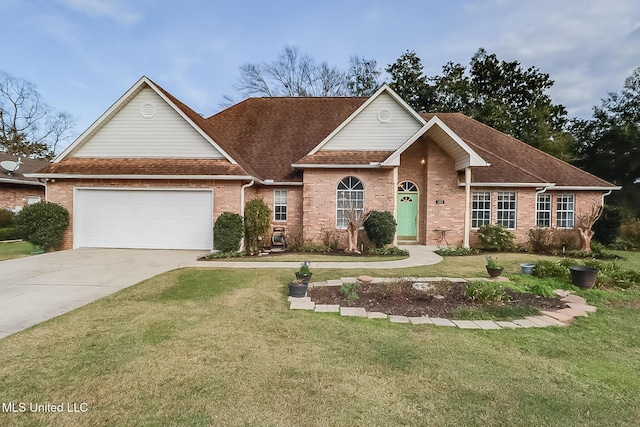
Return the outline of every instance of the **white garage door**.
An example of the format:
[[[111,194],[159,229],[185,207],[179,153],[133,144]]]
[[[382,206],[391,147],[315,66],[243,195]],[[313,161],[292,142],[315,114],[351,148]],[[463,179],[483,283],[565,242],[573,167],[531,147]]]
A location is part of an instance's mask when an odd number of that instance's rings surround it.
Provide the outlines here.
[[[76,189],[74,204],[74,247],[140,248],[163,249],[212,249],[213,192],[209,190],[181,190]]]

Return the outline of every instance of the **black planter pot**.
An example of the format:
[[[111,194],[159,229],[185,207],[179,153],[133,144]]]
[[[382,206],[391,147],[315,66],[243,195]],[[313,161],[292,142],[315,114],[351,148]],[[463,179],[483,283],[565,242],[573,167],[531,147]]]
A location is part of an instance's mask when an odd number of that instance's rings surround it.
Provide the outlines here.
[[[570,270],[572,283],[582,289],[588,289],[592,288],[595,284],[597,277],[598,269],[593,268],[585,266],[570,266],[569,269]]]
[[[491,268],[487,266],[486,267],[487,272],[491,278],[495,278],[499,276],[502,273],[503,269],[502,267],[496,268]]]
[[[302,284],[298,284],[293,282],[288,283],[289,291],[289,296],[299,298],[305,297],[308,289],[308,282],[303,282]]]
[[[298,272],[296,272],[295,275],[296,275],[296,279],[300,280],[304,283],[309,283],[312,275],[314,273],[310,273],[306,275],[304,275]]]

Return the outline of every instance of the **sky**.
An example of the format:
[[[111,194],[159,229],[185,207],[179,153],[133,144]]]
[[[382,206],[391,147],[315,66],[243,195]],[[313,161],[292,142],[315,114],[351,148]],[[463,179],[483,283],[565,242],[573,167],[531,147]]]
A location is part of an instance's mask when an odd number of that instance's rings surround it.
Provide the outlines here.
[[[165,0],[0,0],[3,39],[0,70],[33,83],[47,103],[56,110],[68,113],[76,119],[76,134],[83,132],[142,76],[146,75],[204,117],[218,112],[226,94],[239,102],[242,98],[235,88],[241,64],[274,61],[285,46],[293,46],[320,62],[346,69],[351,55],[375,59],[382,70],[408,50],[415,51],[422,61],[427,75],[438,75],[448,61],[466,65],[481,46],[504,61],[518,61],[526,68],[533,66],[550,75],[555,84],[549,92],[554,103],[566,105],[570,117],[590,118],[592,108],[611,92],[620,92],[626,79],[640,64],[640,2],[636,0],[328,0],[321,1]]]

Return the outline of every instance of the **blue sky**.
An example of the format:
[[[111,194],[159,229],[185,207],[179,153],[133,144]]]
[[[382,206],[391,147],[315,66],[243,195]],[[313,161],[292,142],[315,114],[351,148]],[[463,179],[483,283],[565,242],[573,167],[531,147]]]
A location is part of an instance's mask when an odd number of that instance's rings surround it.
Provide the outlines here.
[[[144,74],[148,76],[195,110],[207,116],[218,111],[224,94],[242,100],[234,87],[240,65],[249,62],[257,63],[274,60],[286,45],[295,46],[319,61],[327,60],[330,65],[346,68],[351,54],[376,59],[382,69],[394,61],[406,50],[414,50],[422,60],[428,75],[440,74],[442,65],[450,61],[466,64],[481,46],[502,60],[519,60],[525,67],[536,66],[556,81],[551,93],[554,102],[567,106],[570,116],[589,117],[592,107],[610,91],[620,91],[627,76],[640,65],[640,3],[636,0],[457,0],[348,0],[312,2],[297,1],[139,0],[0,0],[3,41],[0,69],[36,84],[40,93],[52,107],[69,113],[77,119],[76,133],[81,133]]]

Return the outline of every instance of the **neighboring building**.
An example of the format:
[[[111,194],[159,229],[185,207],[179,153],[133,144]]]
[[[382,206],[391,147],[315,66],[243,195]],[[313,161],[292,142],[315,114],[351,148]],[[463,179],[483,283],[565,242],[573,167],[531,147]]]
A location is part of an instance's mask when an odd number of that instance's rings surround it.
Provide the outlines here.
[[[144,76],[49,166],[30,176],[48,180],[47,200],[63,205],[71,212],[72,224],[65,237],[65,247],[104,247],[212,249],[212,223],[224,210],[243,214],[245,200],[261,196],[274,211],[273,225],[302,229],[305,239],[319,240],[324,232],[345,228],[345,213],[349,206],[359,209],[392,211],[398,222],[397,240],[434,245],[446,230],[446,240],[453,245],[473,245],[479,225],[499,222],[514,232],[520,242],[526,240],[528,230],[536,226],[572,228],[577,213],[603,201],[604,196],[619,188],[461,114],[417,114],[386,85],[370,98],[251,98],[205,119]]]
[[[50,164],[46,161],[18,157],[4,153],[0,153],[0,209],[7,209],[16,212],[20,211],[24,206],[42,201],[45,196],[45,184],[39,181],[39,179],[25,175],[41,169]],[[17,166],[17,170],[12,167],[6,168],[2,166]]]

